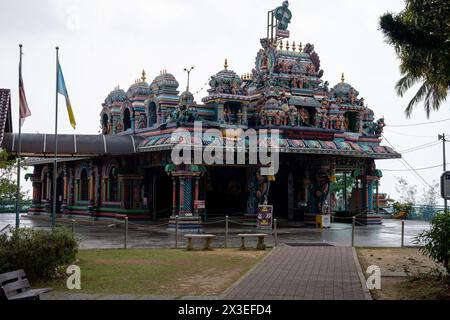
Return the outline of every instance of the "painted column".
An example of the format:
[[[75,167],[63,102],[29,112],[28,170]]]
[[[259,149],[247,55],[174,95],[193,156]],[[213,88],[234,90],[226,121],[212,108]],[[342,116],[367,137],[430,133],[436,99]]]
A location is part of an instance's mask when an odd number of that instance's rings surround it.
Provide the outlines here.
[[[368,213],[373,213],[373,181],[369,181],[368,184]]]
[[[193,196],[193,182],[191,177],[186,177],[184,183],[184,214],[187,216],[192,216],[193,209],[192,211],[193,204],[192,202]]]
[[[195,185],[194,202],[194,206],[195,204],[199,199],[199,182],[200,178],[199,177],[195,177]],[[194,208],[194,213],[197,214],[199,213],[199,210],[196,208]]]
[[[90,175],[89,176],[89,200],[88,209],[92,217],[94,210],[94,205],[95,187],[95,180],[94,169],[92,166],[89,171]]]
[[[68,198],[68,172],[67,168],[64,168],[63,173],[63,200],[62,207],[61,209],[63,214],[66,214],[67,212]]]
[[[180,177],[179,180],[180,185],[179,196],[179,213],[180,215],[184,215],[184,195],[185,183],[184,178]]]
[[[217,107],[217,121],[220,123],[224,123],[225,119],[224,121],[224,106],[223,104],[219,104]]]
[[[376,183],[376,213],[379,214],[379,180],[378,180],[374,183]]]
[[[360,197],[359,192],[360,194],[359,182],[358,178],[356,178],[355,183],[355,210],[358,214],[360,207]]]

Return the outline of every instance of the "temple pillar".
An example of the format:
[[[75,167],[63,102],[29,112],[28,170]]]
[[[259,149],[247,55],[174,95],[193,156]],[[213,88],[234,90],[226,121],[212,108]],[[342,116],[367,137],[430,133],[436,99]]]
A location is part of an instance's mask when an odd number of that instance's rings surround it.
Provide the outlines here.
[[[94,169],[92,166],[89,171],[89,175],[88,180],[89,185],[88,194],[89,192],[88,199],[89,203],[88,205],[88,209],[91,216],[95,215],[94,214],[94,210],[95,206],[94,207],[95,188],[95,174]]]
[[[32,183],[33,191],[33,199],[32,204],[29,210],[30,213],[38,215],[43,211],[44,211],[44,207],[42,203],[42,183],[40,175],[34,174],[33,174],[30,179]]]
[[[198,215],[199,214],[199,210],[195,205],[199,199],[199,187],[200,179],[199,177],[195,177],[194,182],[195,180],[194,193],[194,214]]]
[[[173,205],[172,215],[169,222],[169,231],[174,231],[176,224],[176,215],[178,215],[178,229],[185,232],[189,232],[201,231],[202,222],[198,210],[193,210],[195,201],[198,200],[199,194],[199,180],[200,178],[206,170],[206,168],[202,166],[192,165],[182,165],[178,166],[172,165],[167,165],[166,170],[167,174],[172,177],[173,184],[172,188],[173,196],[172,207]],[[179,187],[177,191],[177,179],[179,183]],[[178,213],[177,210],[177,198],[178,200]]]
[[[68,171],[66,167],[65,167],[63,171],[63,200],[61,210],[63,214],[66,214],[67,212],[68,200],[68,188],[69,190],[68,181]]]
[[[223,104],[219,104],[217,107],[217,120],[219,123],[223,123],[225,122],[224,115],[224,106]]]

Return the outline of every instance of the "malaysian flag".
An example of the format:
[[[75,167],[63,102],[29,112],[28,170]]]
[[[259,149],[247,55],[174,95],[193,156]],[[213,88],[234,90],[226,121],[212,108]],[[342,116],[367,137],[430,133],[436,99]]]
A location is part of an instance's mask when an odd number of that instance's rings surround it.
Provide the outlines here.
[[[19,105],[20,119],[21,127],[27,117],[31,116],[31,112],[28,106],[23,83],[22,72],[22,52],[20,57],[19,72]]]

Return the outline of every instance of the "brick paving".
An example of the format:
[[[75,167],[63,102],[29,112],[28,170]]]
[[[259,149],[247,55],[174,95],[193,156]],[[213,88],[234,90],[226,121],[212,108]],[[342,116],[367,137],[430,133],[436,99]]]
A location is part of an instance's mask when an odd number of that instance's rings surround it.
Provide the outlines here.
[[[275,248],[272,253],[251,271],[238,283],[224,294],[224,299],[237,300],[364,300],[370,298],[363,289],[358,271],[358,267],[355,262],[352,248],[348,247],[295,247],[284,246]]]

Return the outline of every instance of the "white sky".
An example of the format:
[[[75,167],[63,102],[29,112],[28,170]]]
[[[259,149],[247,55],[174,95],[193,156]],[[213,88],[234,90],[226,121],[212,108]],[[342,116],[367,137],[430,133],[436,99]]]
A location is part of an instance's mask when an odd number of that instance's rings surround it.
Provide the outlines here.
[[[55,45],[60,47],[60,59],[78,125],[75,134],[98,134],[101,104],[112,89],[119,84],[125,91],[140,76],[142,69],[146,70],[149,83],[163,68],[176,76],[182,92],[187,84],[183,69],[192,65],[196,67],[191,76],[191,92],[201,89],[210,76],[223,69],[224,58],[228,58],[230,67],[239,74],[250,72],[254,65],[256,54],[260,47],[259,39],[265,36],[267,12],[281,4],[282,0],[221,0],[153,0],[97,0],[93,1],[59,0],[0,0],[1,15],[0,24],[0,87],[12,89],[14,126],[17,130],[18,88],[18,43],[24,44],[23,76],[29,105],[33,115],[25,123],[23,132],[54,133],[55,73]],[[358,90],[375,113],[377,118],[384,116],[388,125],[413,124],[450,118],[448,102],[428,120],[420,106],[410,119],[406,119],[403,111],[411,95],[402,99],[395,94],[394,86],[400,75],[394,49],[385,43],[378,27],[378,17],[387,11],[400,12],[404,6],[403,0],[317,0],[313,1],[298,0],[289,2],[293,17],[290,27],[291,41],[314,44],[326,73],[323,78],[333,85],[339,82],[342,71],[346,76],[346,80]],[[437,134],[443,132],[450,134],[450,121],[422,126],[395,128],[386,128],[385,135],[399,151],[437,140]],[[437,145],[428,149],[405,154],[404,157],[415,169],[442,164],[442,145]],[[385,172],[381,190],[395,197],[395,177],[402,176],[421,190],[424,186],[411,172]],[[62,102],[59,123],[59,133],[73,133]],[[378,167],[382,169],[401,170],[405,168],[399,160],[378,161]],[[439,179],[442,168],[419,171],[428,183]],[[206,94],[206,88],[195,96],[198,103]],[[400,134],[424,136],[419,138]]]

